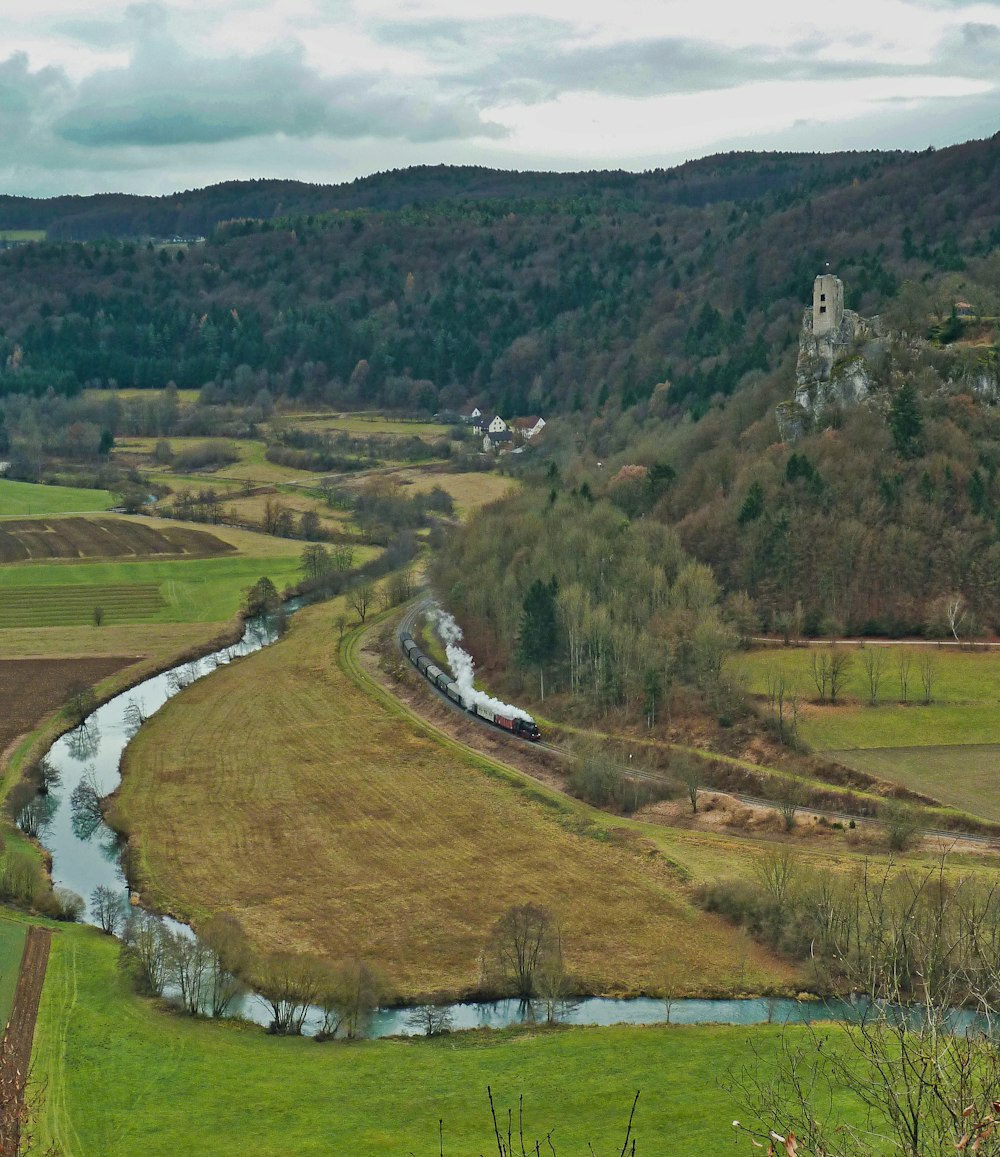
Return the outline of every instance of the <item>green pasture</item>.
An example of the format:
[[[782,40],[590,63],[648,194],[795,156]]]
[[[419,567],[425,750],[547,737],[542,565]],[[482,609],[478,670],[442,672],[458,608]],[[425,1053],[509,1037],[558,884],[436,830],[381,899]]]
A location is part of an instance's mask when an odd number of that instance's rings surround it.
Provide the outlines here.
[[[25,925],[0,915],[0,1033],[6,1024],[11,1011],[23,950],[26,930]]]
[[[806,705],[800,724],[802,737],[813,749],[839,752],[848,749],[1000,742],[1000,652],[931,646],[883,647],[884,665],[877,707],[868,706],[868,684],[863,665],[863,652],[855,646],[845,647],[851,657],[851,667],[842,702],[832,706],[815,704],[818,695],[811,673],[811,659],[822,647],[772,648],[753,651],[740,658],[752,694],[766,697],[769,673],[783,672],[787,689],[799,693]],[[928,656],[935,668],[931,704],[925,704],[920,674],[920,655]],[[900,653],[911,657],[907,703],[902,704],[898,664]]]
[[[523,1093],[526,1129],[540,1139],[552,1128],[559,1153],[620,1151],[635,1090],[642,1089],[634,1127],[639,1152],[663,1152],[668,1139],[682,1139],[684,1150],[709,1153],[732,1147],[734,1107],[718,1086],[728,1067],[749,1058],[748,1035],[766,1047],[779,1030],[712,1027],[604,1028],[457,1034],[432,1040],[317,1044],[309,1040],[268,1037],[259,1027],[176,1018],[127,993],[116,966],[117,944],[91,928],[63,927],[55,934],[35,1038],[34,1076],[46,1089],[39,1148],[54,1144],[63,1157],[171,1157],[183,1153],[264,1157],[291,1154],[438,1154],[438,1120],[443,1121],[444,1153],[450,1157],[489,1152],[493,1142],[486,1089],[490,1086],[502,1118]]]
[[[840,763],[886,780],[903,783],[909,788],[986,819],[1000,821],[1000,744],[977,744],[959,745],[947,744],[939,746],[890,747],[832,751],[826,754]]]
[[[261,558],[240,556],[203,559],[24,564],[0,570],[0,626],[62,626],[91,622],[95,605],[106,609],[109,622],[215,622],[231,618],[242,604],[244,591],[265,574],[279,590],[300,580],[299,560],[302,543],[288,541],[289,554]]]
[[[46,237],[46,230],[18,229],[0,229],[0,240],[5,241],[43,241]]]
[[[20,517],[102,511],[109,509],[114,499],[108,491],[36,484],[0,478],[0,517]]]
[[[89,400],[99,400],[114,397],[131,401],[138,399],[157,400],[166,392],[164,388],[152,388],[148,389],[134,388],[123,388],[119,389],[86,389],[83,396]],[[200,395],[200,389],[177,389],[177,401],[183,406],[190,406],[196,404]]]

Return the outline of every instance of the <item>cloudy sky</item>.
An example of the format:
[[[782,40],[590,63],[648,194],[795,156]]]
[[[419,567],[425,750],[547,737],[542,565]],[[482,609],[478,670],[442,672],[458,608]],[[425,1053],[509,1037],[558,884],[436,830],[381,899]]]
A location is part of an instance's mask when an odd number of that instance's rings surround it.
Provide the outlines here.
[[[31,5],[6,1],[0,53],[0,192],[40,195],[118,190],[163,193],[235,178],[282,176],[329,183],[416,163],[477,163],[511,169],[648,168],[728,149],[926,148],[1000,131],[1000,0],[762,0],[261,0],[33,0]]]

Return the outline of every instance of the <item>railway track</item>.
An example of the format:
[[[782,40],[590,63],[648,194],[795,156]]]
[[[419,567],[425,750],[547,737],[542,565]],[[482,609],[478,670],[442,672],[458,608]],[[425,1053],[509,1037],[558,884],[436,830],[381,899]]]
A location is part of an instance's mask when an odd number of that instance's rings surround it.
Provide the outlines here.
[[[404,634],[414,635],[415,626],[419,619],[437,605],[431,596],[424,596],[409,608],[397,627],[397,645]],[[977,834],[942,829],[924,828],[919,830],[922,836],[947,840],[962,840],[985,846],[994,846],[1000,844],[996,838]],[[710,789],[698,789],[699,795],[726,795],[747,806],[774,809],[776,801],[740,793]],[[536,749],[546,751],[566,761],[574,756],[569,749],[543,740],[531,741],[507,732],[509,740]],[[821,809],[824,816],[837,822],[879,827],[886,826],[878,818],[857,813],[837,812]],[[495,732],[495,727],[460,707],[431,682],[422,680],[450,710],[467,719],[471,719],[488,731]],[[627,774],[630,778],[645,782],[664,784],[668,782],[667,777],[640,769],[628,767]],[[819,809],[804,806],[795,808],[795,815],[815,815]]]

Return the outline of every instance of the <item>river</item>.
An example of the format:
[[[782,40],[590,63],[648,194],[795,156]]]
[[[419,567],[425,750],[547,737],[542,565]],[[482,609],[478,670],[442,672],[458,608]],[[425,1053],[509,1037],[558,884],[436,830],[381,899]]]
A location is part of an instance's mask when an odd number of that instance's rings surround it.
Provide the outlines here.
[[[141,718],[148,718],[183,688],[215,671],[218,667],[270,645],[278,636],[274,623],[267,620],[250,619],[239,642],[145,680],[96,709],[81,726],[57,739],[47,756],[61,779],[46,798],[48,814],[39,837],[51,855],[53,884],[76,892],[87,902],[83,920],[95,924],[89,898],[99,885],[129,895],[120,859],[122,844],[119,836],[104,823],[96,803],[118,787],[120,759]],[[566,1004],[559,1011],[559,1022],[580,1025],[679,1023],[689,1024],[720,1023],[743,1025],[849,1017],[853,1008],[842,1002],[797,1001],[785,998],[754,998],[721,1000],[679,999],[671,1002],[669,1012],[663,1000],[649,998],[617,999],[593,997]],[[447,1007],[453,1029],[494,1028],[545,1018],[541,1008],[511,999],[481,1003],[457,1003]],[[375,1012],[370,1028],[370,1036],[416,1035],[422,1031],[409,1009],[387,1008]],[[261,1000],[250,994],[232,1012],[265,1025],[270,1017]],[[317,1030],[322,1015],[316,1010],[306,1019],[306,1032]]]

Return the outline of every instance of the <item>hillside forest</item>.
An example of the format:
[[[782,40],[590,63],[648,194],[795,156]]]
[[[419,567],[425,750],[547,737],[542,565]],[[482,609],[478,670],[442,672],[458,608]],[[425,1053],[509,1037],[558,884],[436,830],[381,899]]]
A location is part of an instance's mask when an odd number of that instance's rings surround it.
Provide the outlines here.
[[[646,703],[671,670],[698,684],[711,683],[717,634],[979,634],[1000,624],[997,417],[1000,292],[1000,138],[924,153],[734,154],[641,174],[507,174],[475,169],[421,169],[384,174],[337,188],[266,182],[227,185],[168,198],[1,199],[6,227],[47,229],[49,239],[0,252],[0,449],[15,476],[39,480],[56,469],[107,485],[111,449],[121,433],[266,436],[270,454],[311,454],[318,469],[335,469],[358,449],[307,443],[274,417],[287,407],[380,408],[415,416],[456,415],[475,403],[508,415],[542,413],[550,423],[543,446],[505,467],[529,484],[520,496],[489,508],[441,549],[438,578],[469,622],[514,656],[526,595],[541,583],[556,606],[561,679],[600,702]],[[883,318],[893,337],[870,367],[877,390],[866,405],[831,409],[793,445],[781,441],[773,411],[792,394],[799,328],[815,274],[828,265],[844,280],[848,308]],[[200,390],[198,405],[181,410],[169,390],[144,405],[113,390],[164,387]],[[694,633],[683,621],[695,604],[706,611]],[[667,651],[650,657],[651,636]]]

